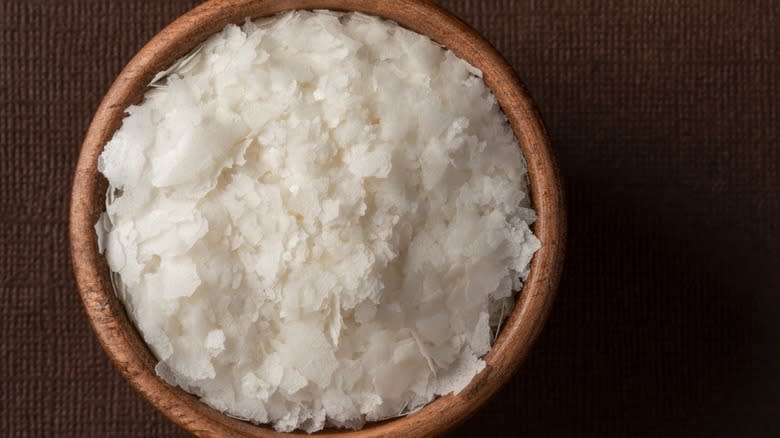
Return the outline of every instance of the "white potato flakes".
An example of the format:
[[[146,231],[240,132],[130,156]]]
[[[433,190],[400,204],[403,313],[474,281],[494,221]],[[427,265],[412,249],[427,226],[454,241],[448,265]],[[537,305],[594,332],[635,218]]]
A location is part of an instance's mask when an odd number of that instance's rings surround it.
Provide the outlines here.
[[[350,428],[412,412],[442,394],[461,391],[480,370],[498,324],[511,309],[514,290],[521,288],[534,252],[541,246],[528,227],[536,218],[529,201],[526,168],[518,143],[479,71],[429,39],[392,23],[360,14],[299,11],[227,27],[156,79],[141,104],[134,106],[101,155],[98,166],[111,185],[105,214],[96,226],[101,247],[115,276],[118,292],[135,324],[158,359],[157,374],[229,415],[259,423],[271,423],[278,431],[318,431],[327,425]]]

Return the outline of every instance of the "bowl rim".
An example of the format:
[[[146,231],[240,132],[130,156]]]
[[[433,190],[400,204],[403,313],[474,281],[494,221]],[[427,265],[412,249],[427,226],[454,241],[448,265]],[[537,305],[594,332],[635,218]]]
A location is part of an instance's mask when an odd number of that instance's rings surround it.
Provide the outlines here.
[[[243,22],[246,17],[257,18],[293,9],[325,9],[360,12],[393,20],[405,27],[430,37],[483,71],[485,82],[494,93],[519,142],[528,166],[532,202],[538,217],[532,229],[543,245],[533,257],[529,275],[512,313],[506,321],[493,347],[485,357],[486,366],[460,394],[439,397],[417,412],[395,419],[371,423],[357,431],[327,429],[315,435],[345,437],[430,436],[443,434],[474,414],[511,376],[525,358],[543,326],[558,286],[563,265],[566,236],[566,214],[560,173],[545,128],[532,100],[512,68],[496,49],[463,21],[428,0],[210,0],[178,18],[149,41],[124,68],[106,94],[97,110],[84,139],[73,179],[69,227],[72,263],[78,289],[91,324],[102,346],[121,373],[141,395],[174,423],[198,436],[207,437],[229,436],[270,437],[286,436],[265,425],[256,425],[229,417],[209,407],[190,394],[161,380],[154,372],[155,359],[128,318],[112,288],[105,259],[98,252],[94,226],[105,207],[106,182],[97,171],[97,159],[105,144],[120,125],[127,107],[141,100],[154,74],[163,70],[227,24]]]

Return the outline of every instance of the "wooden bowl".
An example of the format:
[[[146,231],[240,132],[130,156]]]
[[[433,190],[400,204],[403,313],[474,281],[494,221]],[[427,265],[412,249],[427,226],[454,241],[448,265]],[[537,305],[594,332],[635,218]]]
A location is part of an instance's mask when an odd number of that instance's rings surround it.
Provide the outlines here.
[[[394,20],[403,26],[430,37],[484,72],[484,80],[495,94],[517,137],[528,164],[532,201],[539,218],[532,228],[543,244],[533,258],[530,273],[515,309],[506,322],[492,350],[485,356],[486,368],[459,394],[440,397],[416,413],[388,421],[367,424],[361,431],[325,430],[318,435],[349,437],[411,437],[439,435],[459,424],[471,415],[507,381],[523,360],[541,329],[554,297],[562,267],[565,239],[565,212],[559,173],[542,123],[529,96],[509,65],[494,48],[465,23],[429,1],[420,0],[212,0],[182,16],[153,38],[125,67],[99,106],[83,143],[73,183],[70,217],[70,234],[73,266],[79,290],[89,318],[102,345],[122,374],[147,400],[172,421],[200,437],[269,437],[283,435],[266,426],[258,426],[223,415],[182,390],[164,383],[153,371],[156,360],[131,323],[113,291],[105,258],[98,253],[94,225],[105,208],[106,181],[97,171],[97,160],[104,146],[118,127],[128,106],[140,102],[151,78],[229,23],[241,23],[248,17],[257,18],[292,9],[328,9],[361,12]]]

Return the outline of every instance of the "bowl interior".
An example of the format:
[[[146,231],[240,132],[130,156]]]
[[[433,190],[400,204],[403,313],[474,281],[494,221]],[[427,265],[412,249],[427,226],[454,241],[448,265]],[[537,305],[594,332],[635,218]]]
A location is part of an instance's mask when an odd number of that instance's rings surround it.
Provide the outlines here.
[[[212,0],[186,14],[167,27],[144,47],[123,70],[104,98],[94,117],[83,144],[73,183],[70,219],[71,250],[78,287],[92,325],[102,345],[127,380],[154,406],[175,423],[199,436],[234,436],[266,437],[282,435],[265,426],[258,426],[228,417],[199,402],[197,398],[160,380],[154,372],[155,359],[129,320],[121,304],[114,294],[106,261],[98,252],[94,226],[105,207],[106,180],[97,172],[97,159],[105,144],[119,126],[127,106],[140,102],[152,78],[229,23],[241,23],[247,18],[259,18],[292,9],[326,9],[361,12],[393,20],[405,27],[428,36],[483,71],[486,84],[490,87],[508,118],[528,164],[532,202],[539,218],[532,228],[543,244],[532,260],[530,273],[513,312],[506,321],[492,349],[484,358],[487,365],[461,393],[438,398],[418,412],[397,419],[368,424],[360,431],[326,430],[317,435],[376,437],[385,436],[428,436],[445,432],[473,414],[515,371],[540,331],[551,304],[561,272],[565,239],[565,217],[560,179],[544,128],[530,98],[510,67],[497,51],[465,23],[426,0],[398,0],[391,2],[375,0]]]

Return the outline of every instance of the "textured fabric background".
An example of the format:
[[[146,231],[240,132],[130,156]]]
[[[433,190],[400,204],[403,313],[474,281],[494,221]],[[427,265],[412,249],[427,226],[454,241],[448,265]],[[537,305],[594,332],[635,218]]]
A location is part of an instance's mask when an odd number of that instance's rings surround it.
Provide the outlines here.
[[[780,1],[453,0],[440,2],[481,31],[509,59],[532,92],[545,119],[566,178],[570,216],[570,246],[563,282],[551,318],[530,358],[510,384],[452,436],[592,437],[777,436],[780,424],[780,174]],[[42,437],[186,437],[145,402],[119,376],[94,338],[78,298],[70,269],[66,229],[70,180],[84,132],[102,95],[131,56],[170,21],[199,2],[191,0],[127,0],[0,0],[0,435]]]

